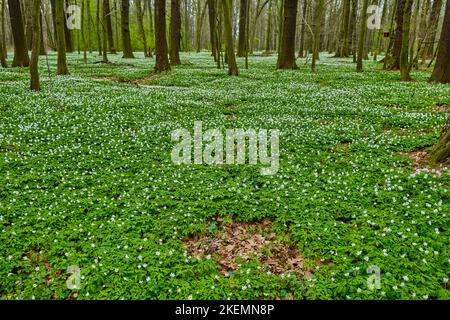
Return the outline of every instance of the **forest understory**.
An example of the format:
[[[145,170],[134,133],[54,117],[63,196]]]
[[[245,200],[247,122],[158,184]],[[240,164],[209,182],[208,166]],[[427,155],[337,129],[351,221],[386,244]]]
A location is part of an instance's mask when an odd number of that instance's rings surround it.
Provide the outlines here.
[[[237,58],[240,77],[230,77],[211,63],[211,53],[181,53],[181,65],[173,66],[170,73],[150,74],[154,60],[134,52],[136,59],[122,59],[121,55],[109,54],[109,63],[95,63],[102,59],[96,54],[88,54],[86,65],[81,54],[69,53],[67,59],[70,76],[56,76],[56,52],[39,58],[40,92],[29,92],[29,69],[14,67],[0,70],[0,299],[449,299],[450,171],[448,166],[427,166],[426,155],[439,137],[449,112],[449,85],[428,83],[432,70],[411,70],[412,81],[401,82],[399,73],[382,70],[382,63],[365,61],[365,72],[357,74],[351,58],[339,58],[323,53],[317,63],[317,73],[312,73],[304,58],[297,60],[298,70],[276,71],[277,55],[255,54],[249,58],[250,68],[244,69],[244,58]],[[274,176],[261,176],[260,165],[176,165],[171,160],[171,132],[178,128],[192,129],[195,121],[202,121],[204,129],[251,128],[278,129],[280,133],[280,167]],[[81,273],[80,290],[68,290],[68,266],[77,266]],[[367,283],[374,266],[380,270],[380,288],[369,288]]]

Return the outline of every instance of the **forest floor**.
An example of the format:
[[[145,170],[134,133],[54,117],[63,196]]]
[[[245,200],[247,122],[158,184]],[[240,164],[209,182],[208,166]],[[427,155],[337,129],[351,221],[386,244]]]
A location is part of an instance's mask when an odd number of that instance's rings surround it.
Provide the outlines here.
[[[111,64],[95,63],[99,55],[89,54],[89,64],[83,64],[81,55],[69,54],[70,76],[48,78],[45,57],[40,64],[42,91],[30,94],[28,69],[0,68],[0,299],[120,299],[246,299],[250,298],[313,299],[418,299],[449,298],[450,172],[447,168],[429,169],[422,164],[426,149],[436,141],[448,112],[450,86],[426,83],[430,73],[426,71],[412,72],[413,82],[399,82],[399,72],[383,72],[379,63],[367,62],[365,73],[356,73],[350,59],[336,59],[322,55],[316,75],[300,59],[298,71],[275,71],[276,57],[251,57],[249,71],[242,68],[240,77],[228,77],[225,70],[217,70],[208,53],[182,55],[184,64],[163,75],[150,76],[154,60],[140,58],[128,60],[110,54]],[[193,131],[194,121],[203,121],[203,128],[280,129],[280,168],[276,175],[261,176],[260,165],[175,165],[171,160],[171,131],[181,128]],[[81,273],[80,290],[69,290],[65,282],[79,275],[68,266],[77,266]],[[51,53],[49,60],[51,75],[55,74],[56,56]]]

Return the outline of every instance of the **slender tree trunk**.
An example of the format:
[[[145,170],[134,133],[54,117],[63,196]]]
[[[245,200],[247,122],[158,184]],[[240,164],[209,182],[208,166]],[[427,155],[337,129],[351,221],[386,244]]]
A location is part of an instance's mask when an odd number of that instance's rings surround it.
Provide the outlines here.
[[[269,6],[267,14],[267,21],[266,34],[266,38],[265,53],[268,54],[269,54],[271,50],[272,36],[272,15],[273,5],[272,0],[269,0]]]
[[[5,15],[6,7],[6,1],[8,0],[2,0],[1,15],[1,25],[2,37],[2,41],[1,45],[3,46],[4,57],[7,58],[8,54],[7,52],[6,41],[6,24],[5,19],[6,19]]]
[[[170,32],[170,65],[177,65],[181,64],[179,53],[180,49],[181,33],[181,19],[180,4],[180,0],[171,0],[171,9]]]
[[[153,8],[151,0],[148,0],[148,4],[149,22],[149,32],[150,30],[149,37],[149,50],[148,55],[151,59],[153,57],[152,50],[152,49],[155,44],[154,45],[155,39],[155,33],[154,28],[153,13],[152,8]]]
[[[65,41],[66,47],[66,52],[68,52],[70,53],[74,51],[73,41],[72,34],[71,30],[67,27],[67,23],[66,22],[69,16],[70,15],[66,14],[63,16],[65,17],[63,26],[64,30]],[[67,6],[67,1],[64,1],[63,5],[64,13]]]
[[[168,57],[168,52],[166,36],[166,0],[155,0],[155,35],[156,57],[155,72],[159,73],[170,70],[170,65]]]
[[[129,24],[129,9],[130,7],[129,0],[122,0],[121,3],[121,27],[122,31],[123,53],[123,58],[134,58],[131,42]]]
[[[409,44],[410,24],[412,9],[413,0],[405,0],[404,14],[403,21],[403,30],[402,45],[400,57],[400,63],[401,81],[410,81],[411,79],[410,74],[408,54],[409,54]]]
[[[235,76],[239,75],[234,48],[233,34],[232,29],[232,15],[231,17],[232,0],[221,0],[222,4],[223,15],[224,21],[224,30],[225,36],[226,48],[228,67],[228,74],[231,76]]]
[[[212,57],[213,55],[215,61],[217,61],[218,57],[217,52],[218,52],[217,47],[217,41],[215,33],[216,27],[216,15],[215,0],[207,0],[208,10],[209,19],[210,39],[211,45],[211,49]]]
[[[316,61],[319,56],[320,46],[321,21],[324,8],[324,0],[318,0],[317,6],[315,11],[314,26],[314,50],[312,60],[311,68],[312,72],[316,72]]]
[[[239,23],[239,27],[238,48],[238,54],[237,52],[238,57],[243,57],[245,56],[245,52],[246,32],[246,28],[248,16],[247,7],[247,1],[249,0],[240,0],[240,6]]]
[[[110,7],[110,1],[108,0],[103,0],[103,15],[105,18],[106,25],[107,31],[107,35],[109,50],[107,50],[111,53],[115,53],[116,49],[114,45],[114,39],[113,34],[112,21],[111,17],[112,13]]]
[[[368,4],[369,0],[363,0],[363,4],[361,17],[361,21],[360,34],[358,47],[357,62],[357,72],[363,72],[363,64],[364,46],[366,38],[367,27],[366,23],[367,19],[367,12]]]
[[[356,32],[357,24],[357,16],[358,0],[351,0],[351,14],[350,18],[349,39],[349,47],[351,51],[353,58],[353,62],[356,62],[357,58],[356,50],[357,30]]]
[[[450,83],[450,1],[447,0],[444,19],[439,44],[437,56],[435,66],[432,75],[430,79],[431,82]]]
[[[19,66],[23,67],[27,67],[30,63],[28,53],[23,24],[21,7],[19,1],[15,0],[8,0],[10,18],[11,22],[11,26],[15,26],[12,28],[12,32],[14,44],[14,56],[12,66],[15,67]]]
[[[40,4],[40,0],[33,0],[32,7],[32,29],[34,33],[33,36],[31,61],[30,64],[30,72],[31,78],[30,89],[34,91],[39,91],[40,89],[39,75],[38,71],[38,67],[40,48],[41,40],[40,42],[41,33]]]
[[[85,10],[86,12],[85,4],[85,0],[80,0],[82,1],[81,12],[81,34],[83,46],[83,60],[86,65],[87,62],[87,49],[85,33]],[[89,12],[89,7],[88,10]]]
[[[86,18],[87,22],[86,26],[87,38],[87,46],[89,53],[92,53],[92,49],[91,32],[91,20],[92,22],[91,13],[91,4],[90,0],[86,0],[86,4],[87,13]]]
[[[405,4],[406,0],[397,0],[396,17],[396,25],[394,45],[390,57],[390,61],[388,61],[388,70],[400,70],[400,58],[402,45],[403,35],[403,21]]]
[[[304,50],[305,52],[304,46],[305,42],[305,38],[307,11],[308,5],[307,7],[308,2],[307,0],[303,0],[302,20],[301,22],[300,41],[299,57],[302,58],[304,57]]]
[[[1,17],[1,25],[2,31],[1,29],[2,34],[0,40],[0,65],[4,68],[8,67],[7,66],[6,57],[6,47],[5,43],[6,39],[5,34],[4,15],[5,1],[7,0],[2,0]]]
[[[184,33],[183,37],[184,47],[184,51],[186,52],[190,51],[190,36],[189,19],[190,17],[188,5],[189,0],[184,0]]]
[[[102,56],[102,41],[101,36],[103,31],[100,20],[100,11],[101,13],[100,4],[100,0],[97,0],[96,21],[96,30],[98,45],[99,56]]]
[[[147,39],[145,32],[144,25],[144,11],[142,8],[142,0],[137,0],[135,1],[136,7],[137,19],[139,32],[142,38],[143,44],[144,56],[148,58],[148,54]]]
[[[433,0],[433,4],[429,18],[428,28],[429,30],[428,36],[426,42],[425,53],[425,57],[429,59],[433,57],[436,38],[438,26],[439,19],[442,6],[442,0]]]
[[[297,10],[298,0],[284,0],[284,21],[283,25],[281,46],[280,55],[278,63],[277,69],[295,69],[297,68],[295,56],[295,44],[296,24]]]
[[[64,0],[56,0],[55,6],[57,34],[57,47],[58,51],[57,64],[57,75],[65,75],[70,74],[67,67],[66,54],[66,48],[64,28],[65,23],[66,19],[64,9]]]
[[[107,51],[108,41],[107,21],[107,16],[109,13],[109,11],[105,10],[104,6],[102,11],[103,13],[101,22],[102,30],[102,48],[103,46],[102,55],[102,60],[105,64],[106,63],[108,62],[108,58],[107,54],[108,50]]]

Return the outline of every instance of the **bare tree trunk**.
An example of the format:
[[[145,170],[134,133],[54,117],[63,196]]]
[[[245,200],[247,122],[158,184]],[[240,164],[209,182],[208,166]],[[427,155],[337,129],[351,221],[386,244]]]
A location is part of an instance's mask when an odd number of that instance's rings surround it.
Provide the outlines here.
[[[40,87],[38,67],[40,49],[41,39],[40,41],[41,33],[40,8],[40,0],[33,0],[32,7],[32,27],[34,34],[33,33],[32,52],[30,66],[30,74],[31,78],[30,85],[30,89],[34,91],[39,91]]]
[[[181,64],[179,53],[180,52],[181,30],[181,19],[180,4],[180,0],[171,0],[171,8],[170,31],[170,65],[177,65]]]
[[[444,19],[439,44],[437,57],[434,69],[430,80],[431,82],[450,83],[450,1],[447,0]]]
[[[131,42],[129,24],[129,0],[122,0],[121,3],[121,27],[122,31],[123,53],[123,58],[134,58]]]
[[[297,10],[298,0],[284,0],[284,20],[282,34],[280,53],[278,61],[277,69],[295,69],[297,68],[295,56],[295,44],[296,24]]]
[[[170,70],[170,65],[168,57],[168,52],[166,36],[166,0],[155,0],[155,41],[156,57],[155,72],[159,73]]]
[[[14,67],[18,66],[25,67],[29,66],[29,62],[30,64],[28,53],[23,24],[21,7],[19,1],[15,0],[8,0],[10,18],[11,22],[11,26],[15,26],[12,28],[12,32],[14,44],[14,56],[12,66]]]
[[[315,11],[314,26],[314,50],[312,60],[311,68],[312,72],[316,72],[316,61],[319,56],[320,46],[321,21],[324,8],[324,0],[318,0],[317,6]]]
[[[403,21],[405,4],[406,0],[397,0],[396,17],[396,21],[395,38],[393,48],[391,53],[388,58],[389,60],[387,65],[387,69],[392,70],[400,70],[400,58],[402,45],[403,33]]]
[[[442,6],[442,0],[433,0],[433,4],[429,18],[428,28],[429,30],[428,36],[426,40],[425,52],[424,53],[426,58],[432,58],[434,54],[434,50],[437,32],[439,19]]]
[[[147,45],[147,38],[145,33],[144,24],[144,11],[142,7],[142,0],[136,0],[135,2],[136,6],[137,20],[139,32],[142,38],[143,44],[144,56],[147,57],[149,56],[149,51]]]
[[[215,61],[219,60],[218,59],[217,40],[215,33],[216,31],[216,15],[215,0],[207,0],[209,19],[210,38],[211,46],[211,51]]]
[[[305,38],[306,21],[307,15],[307,5],[308,1],[307,0],[303,0],[302,20],[301,22],[300,41],[300,47],[298,56],[301,58],[303,58],[305,49],[304,50]]]
[[[403,19],[403,30],[402,45],[400,57],[400,63],[401,81],[410,81],[411,79],[410,74],[408,54],[409,54],[409,44],[410,24],[412,9],[413,0],[405,0],[404,14]]]
[[[237,52],[238,57],[244,57],[245,55],[245,51],[246,33],[247,33],[246,29],[248,16],[247,7],[247,1],[250,1],[248,0],[240,0],[240,6],[239,23],[239,27],[238,48],[238,54]]]
[[[358,49],[357,60],[357,66],[356,71],[359,72],[363,72],[363,63],[364,47],[366,35],[367,25],[366,26],[367,16],[368,0],[363,0],[363,4],[361,18],[361,22],[360,33]]]
[[[102,43],[101,34],[102,34],[101,30],[103,30],[101,25],[100,18],[100,0],[97,0],[96,22],[96,30],[98,45],[99,56],[102,56]],[[105,49],[106,51],[106,48]]]
[[[112,13],[110,7],[110,1],[108,0],[103,0],[103,15],[105,20],[107,32],[107,36],[109,49],[108,51],[111,53],[115,53],[116,51],[115,44],[114,46],[114,41],[112,25],[111,17]]]
[[[234,45],[232,27],[232,15],[231,17],[232,0],[221,0],[222,4],[224,23],[225,40],[226,44],[226,48],[228,67],[228,74],[231,76],[235,76],[239,75],[238,68],[236,62],[236,58],[234,50]]]
[[[57,75],[65,75],[70,74],[67,67],[66,54],[66,48],[64,28],[65,22],[66,21],[64,9],[64,0],[56,0],[55,6],[57,34],[57,47],[58,51],[57,64]]]

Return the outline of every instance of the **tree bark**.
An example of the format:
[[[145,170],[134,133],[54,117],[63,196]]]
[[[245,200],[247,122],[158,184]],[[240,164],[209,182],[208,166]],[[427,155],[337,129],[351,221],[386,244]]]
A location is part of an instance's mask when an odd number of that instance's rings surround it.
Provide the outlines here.
[[[149,51],[147,45],[147,38],[145,33],[144,24],[144,11],[142,7],[142,0],[136,0],[135,2],[136,6],[137,20],[139,32],[141,36],[143,44],[144,56],[147,57],[149,56]]]
[[[449,115],[447,122],[442,131],[440,137],[438,141],[432,148],[428,156],[428,162],[433,165],[440,164],[440,163],[445,164],[450,164],[450,117]],[[448,7],[448,1],[447,3],[447,9]]]
[[[450,83],[450,1],[447,0],[444,19],[439,44],[438,52],[434,69],[432,75],[430,79],[431,82]]]
[[[65,75],[70,74],[67,67],[66,54],[66,47],[65,38],[64,27],[66,20],[64,9],[64,0],[56,0],[55,6],[56,22],[56,27],[58,56],[57,57],[57,75]]]
[[[320,46],[321,21],[324,8],[324,0],[318,0],[317,6],[315,11],[314,26],[314,50],[312,59],[311,68],[312,72],[316,72],[316,61],[319,56]]]
[[[410,81],[411,79],[410,75],[409,62],[409,42],[410,26],[412,10],[413,0],[405,0],[404,14],[403,21],[403,30],[402,45],[400,57],[400,63],[401,81]]]
[[[245,52],[246,34],[247,33],[246,28],[248,16],[247,7],[247,1],[249,0],[240,0],[240,6],[239,23],[239,27],[238,48],[238,57],[243,57],[245,56]]]
[[[343,0],[342,19],[341,29],[339,38],[339,42],[338,51],[336,55],[336,57],[348,57],[350,54],[349,44],[348,33],[349,29],[350,13],[350,1],[352,0]]]
[[[234,45],[232,27],[232,17],[231,12],[232,4],[232,0],[221,0],[222,4],[224,22],[224,26],[225,40],[227,57],[228,67],[228,74],[231,76],[239,76],[238,66],[237,68],[236,58],[234,50]]]
[[[207,0],[208,9],[209,21],[210,36],[211,48],[211,53],[214,58],[216,62],[218,58],[217,51],[218,53],[217,46],[217,39],[215,34],[216,26],[216,15],[215,0]]]
[[[179,52],[180,52],[181,30],[181,19],[180,4],[180,0],[171,0],[171,7],[170,30],[170,65],[177,65],[181,64]]]
[[[278,61],[277,69],[295,69],[297,68],[295,56],[295,45],[296,23],[298,0],[284,0],[284,20],[282,34],[280,53]]]
[[[65,41],[66,47],[66,52],[73,52],[74,50],[72,35],[72,34],[71,30],[67,27],[67,23],[66,22],[69,16],[67,15],[69,14],[65,14],[65,19],[63,24],[64,30]],[[65,13],[65,9],[67,6],[67,1],[64,1],[63,5],[63,9]]]
[[[357,66],[356,71],[359,72],[363,72],[363,65],[364,45],[366,40],[367,24],[366,26],[367,16],[368,0],[363,0],[361,19],[360,34],[358,47],[357,62]]]
[[[10,18],[11,22],[11,26],[13,26],[12,31],[14,46],[14,56],[12,66],[15,67],[19,66],[22,67],[28,67],[30,62],[28,54],[27,45],[25,37],[24,28],[21,9],[20,2],[16,0],[8,0]]]
[[[442,0],[434,0],[433,5],[431,9],[431,13],[429,17],[428,28],[428,36],[426,40],[425,53],[424,51],[425,57],[426,58],[432,58],[434,54],[435,43],[440,15],[441,10],[442,6]]]
[[[168,52],[166,36],[166,0],[155,0],[155,40],[156,58],[156,62],[154,72],[159,73],[170,70],[170,66],[168,56]]]
[[[123,58],[134,58],[131,42],[129,24],[129,9],[130,7],[129,0],[122,0],[121,3],[121,27],[122,31],[123,53]]]
[[[300,41],[299,57],[302,58],[304,57],[304,53],[305,35],[306,27],[307,9],[307,5],[308,1],[307,0],[303,0],[302,20],[301,22]]]
[[[110,1],[108,0],[103,0],[103,15],[105,18],[106,27],[107,31],[107,35],[109,50],[107,50],[111,53],[113,53],[117,50],[115,50],[113,32],[111,16]]]
[[[40,91],[40,86],[38,68],[39,55],[40,51],[41,39],[40,41],[41,33],[40,8],[40,0],[33,0],[32,7],[32,27],[33,33],[32,52],[30,66],[30,74],[31,78],[30,85],[30,89],[34,91]]]
[[[389,60],[387,66],[387,70],[400,70],[400,58],[402,45],[403,35],[403,21],[405,5],[406,0],[397,0],[396,15],[396,25],[394,43],[392,50],[389,56]]]

